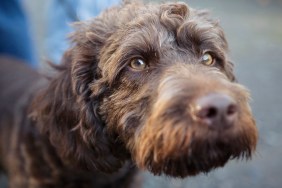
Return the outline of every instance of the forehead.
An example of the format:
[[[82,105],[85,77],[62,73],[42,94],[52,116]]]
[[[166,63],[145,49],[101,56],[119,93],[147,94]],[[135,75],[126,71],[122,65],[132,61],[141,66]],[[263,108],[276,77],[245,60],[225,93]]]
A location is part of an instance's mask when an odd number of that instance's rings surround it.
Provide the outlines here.
[[[201,11],[190,8],[185,4],[179,3],[173,4],[166,4],[159,6],[141,6],[137,9],[135,14],[128,23],[124,23],[121,27],[124,34],[124,39],[128,42],[127,46],[136,46],[156,49],[169,47],[172,45],[185,50],[192,49],[196,47],[206,49],[213,51],[223,51],[227,50],[227,44],[222,30],[217,21],[210,19],[209,14],[205,11]]]
[[[224,64],[227,60],[227,44],[222,30],[217,21],[212,20],[206,11],[195,10],[190,8],[185,4],[181,3],[171,3],[173,4],[153,5],[140,5],[130,4],[120,9],[112,15],[106,15],[114,24],[114,28],[101,52],[100,66],[106,66],[109,68],[104,70],[115,70],[116,73],[120,72],[133,58],[142,58],[154,64],[163,65],[170,64],[171,60],[185,62],[192,60],[191,63],[195,63],[202,53],[209,51]],[[114,80],[114,75],[110,80]]]

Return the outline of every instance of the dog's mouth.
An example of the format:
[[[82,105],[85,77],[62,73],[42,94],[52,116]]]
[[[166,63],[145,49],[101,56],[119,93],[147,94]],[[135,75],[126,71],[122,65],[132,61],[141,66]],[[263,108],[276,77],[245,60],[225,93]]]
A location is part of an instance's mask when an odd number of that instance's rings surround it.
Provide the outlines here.
[[[165,174],[174,177],[183,177],[196,175],[200,173],[206,173],[218,167],[222,167],[230,159],[250,159],[255,148],[256,137],[252,135],[247,135],[244,131],[235,133],[236,131],[229,129],[226,133],[221,133],[208,129],[204,130],[192,129],[180,129],[177,131],[171,130],[167,130],[161,133],[162,134],[156,132],[151,138],[146,134],[147,138],[146,139],[141,135],[142,139],[137,146],[135,156],[135,160],[138,167],[148,170],[154,174],[158,175]],[[150,134],[154,133],[154,130],[150,130]]]

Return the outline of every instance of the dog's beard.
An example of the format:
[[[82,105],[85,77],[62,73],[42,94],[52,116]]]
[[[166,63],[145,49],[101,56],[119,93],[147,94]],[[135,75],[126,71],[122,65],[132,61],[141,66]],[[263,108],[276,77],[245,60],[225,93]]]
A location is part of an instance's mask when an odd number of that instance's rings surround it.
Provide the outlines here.
[[[193,124],[193,121],[188,118],[181,120],[171,116],[170,120],[159,117],[157,121],[153,120],[143,127],[136,139],[135,151],[134,155],[137,166],[148,170],[157,175],[164,174],[175,177],[184,177],[198,174],[202,172],[205,173],[217,167],[223,166],[229,159],[238,158],[250,158],[254,149],[255,139],[253,136],[248,135],[248,130],[231,130],[222,133],[214,131],[197,124]]]

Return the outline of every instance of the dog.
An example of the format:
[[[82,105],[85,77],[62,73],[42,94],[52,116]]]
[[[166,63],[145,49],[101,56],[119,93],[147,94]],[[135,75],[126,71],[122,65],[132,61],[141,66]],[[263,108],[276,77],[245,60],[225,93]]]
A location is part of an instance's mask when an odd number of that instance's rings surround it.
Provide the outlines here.
[[[191,8],[185,3],[143,4],[142,2],[123,2],[123,4],[107,10],[93,20],[74,24],[76,30],[70,37],[72,44],[63,57],[60,65],[53,66],[57,73],[47,78],[32,70],[13,58],[2,57],[0,67],[0,132],[1,138],[0,145],[1,167],[8,177],[10,188],[81,187],[136,187],[141,186],[138,169],[146,170],[156,175],[163,175],[182,178],[208,172],[218,167],[223,167],[229,159],[242,158],[250,159],[255,150],[258,136],[255,122],[249,104],[250,95],[245,87],[237,83],[233,71],[233,65],[228,58],[228,46],[223,30],[215,20],[211,19],[208,12]]]

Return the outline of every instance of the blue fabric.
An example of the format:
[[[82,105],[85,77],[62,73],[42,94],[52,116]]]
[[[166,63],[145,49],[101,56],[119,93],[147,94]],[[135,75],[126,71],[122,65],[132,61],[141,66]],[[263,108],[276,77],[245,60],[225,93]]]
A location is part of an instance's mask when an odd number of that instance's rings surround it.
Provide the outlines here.
[[[0,5],[0,54],[3,55],[3,54],[13,56],[17,58],[21,59],[28,63],[32,66],[35,67],[37,63],[34,51],[30,34],[27,20],[20,3],[19,0],[1,0]]]
[[[86,20],[97,16],[100,12],[109,7],[120,3],[120,0],[85,0],[81,1],[75,0],[64,0],[64,2],[57,0],[52,0],[48,7],[47,18],[47,33],[45,41],[45,50],[48,59],[55,63],[59,63],[64,52],[69,46],[69,43],[67,39],[68,34],[72,32],[73,30],[71,26],[72,22],[76,21],[73,16],[74,15],[80,20]],[[75,14],[70,15],[70,10]]]

